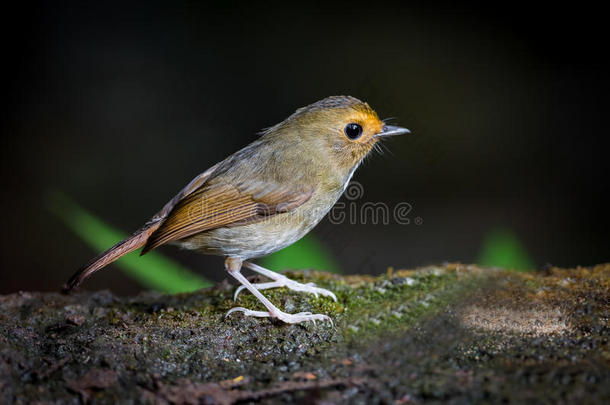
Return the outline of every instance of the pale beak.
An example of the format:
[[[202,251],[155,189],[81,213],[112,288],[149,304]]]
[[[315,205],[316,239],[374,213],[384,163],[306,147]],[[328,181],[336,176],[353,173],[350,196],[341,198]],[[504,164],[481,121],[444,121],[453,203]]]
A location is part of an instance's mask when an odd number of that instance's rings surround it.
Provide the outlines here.
[[[382,131],[374,135],[374,137],[380,137],[393,136],[407,134],[412,133],[409,129],[401,127],[390,125],[384,125]]]

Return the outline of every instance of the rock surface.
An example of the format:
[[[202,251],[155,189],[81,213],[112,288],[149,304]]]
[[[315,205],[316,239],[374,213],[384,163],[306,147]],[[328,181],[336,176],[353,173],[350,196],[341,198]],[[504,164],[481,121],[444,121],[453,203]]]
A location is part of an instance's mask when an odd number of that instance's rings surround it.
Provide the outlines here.
[[[537,273],[519,273],[459,264],[451,264],[412,270],[390,271],[381,277],[341,276],[315,272],[291,273],[291,277],[334,290],[339,302],[276,289],[264,293],[287,312],[309,311],[330,314],[335,324],[283,325],[267,319],[244,318],[241,314],[223,317],[233,305],[262,309],[250,294],[242,293],[235,304],[232,299],[233,287],[224,284],[194,293],[168,296],[150,293],[124,299],[107,292],[81,293],[70,295],[24,292],[0,297],[0,403],[205,403],[228,404],[237,402],[370,403],[473,402],[606,403],[610,397],[610,349],[608,344],[610,307],[610,265],[571,269],[549,268]]]

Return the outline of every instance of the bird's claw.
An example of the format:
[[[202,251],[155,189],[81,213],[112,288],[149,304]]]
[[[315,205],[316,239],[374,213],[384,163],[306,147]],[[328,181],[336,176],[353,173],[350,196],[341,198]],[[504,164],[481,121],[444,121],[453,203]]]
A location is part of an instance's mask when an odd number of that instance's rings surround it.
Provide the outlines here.
[[[310,312],[303,312],[292,314],[285,313],[279,310],[273,313],[262,311],[255,311],[242,307],[236,307],[231,309],[226,313],[225,317],[227,317],[234,312],[243,312],[244,316],[267,317],[276,318],[286,323],[294,324],[303,322],[312,321],[315,326],[316,320],[325,321],[329,321],[332,328],[334,325],[332,319],[326,315],[320,314],[313,314]]]
[[[321,295],[330,297],[337,303],[337,296],[331,291],[321,288],[315,286],[315,283],[310,283],[304,284],[300,283],[278,274],[277,280],[271,282],[252,284],[258,290],[263,290],[273,288],[285,287],[294,291],[304,292],[312,294],[317,298]],[[237,297],[242,290],[245,289],[245,286],[239,286],[234,293],[234,301],[236,301]]]

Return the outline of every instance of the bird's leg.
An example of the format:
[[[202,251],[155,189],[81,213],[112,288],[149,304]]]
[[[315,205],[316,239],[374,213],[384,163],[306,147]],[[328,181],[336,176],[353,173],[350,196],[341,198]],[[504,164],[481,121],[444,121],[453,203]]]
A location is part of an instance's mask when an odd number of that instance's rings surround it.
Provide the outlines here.
[[[325,289],[316,287],[314,283],[303,284],[290,279],[283,275],[269,270],[250,262],[242,262],[246,267],[275,281],[272,282],[260,283],[252,284],[252,286],[258,290],[262,290],[280,287],[285,287],[291,290],[313,294],[317,297],[319,295],[330,296],[336,303],[337,299],[334,293]],[[246,286],[242,285],[235,291],[234,300],[236,300],[238,295]]]
[[[295,314],[288,314],[280,310],[274,305],[243,276],[240,272],[242,260],[237,258],[227,258],[225,261],[225,267],[230,274],[247,289],[267,308],[268,312],[262,311],[255,311],[240,307],[233,308],[227,312],[226,317],[234,312],[239,311],[243,312],[245,316],[266,317],[276,318],[287,323],[297,323],[309,321],[324,320],[332,321],[328,316],[321,314],[312,314],[309,312],[303,312]]]

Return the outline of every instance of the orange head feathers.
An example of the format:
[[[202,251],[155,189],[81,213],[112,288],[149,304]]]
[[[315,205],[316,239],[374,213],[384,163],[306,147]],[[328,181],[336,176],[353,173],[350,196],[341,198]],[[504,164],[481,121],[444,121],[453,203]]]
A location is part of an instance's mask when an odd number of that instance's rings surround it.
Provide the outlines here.
[[[409,133],[408,129],[386,125],[368,104],[350,96],[331,96],[299,109],[285,120],[263,132],[263,138],[292,138],[293,142],[312,145],[312,149],[302,146],[307,150],[317,149],[328,153],[329,164],[335,164],[344,170],[350,170],[358,165],[380,139],[385,136]]]

